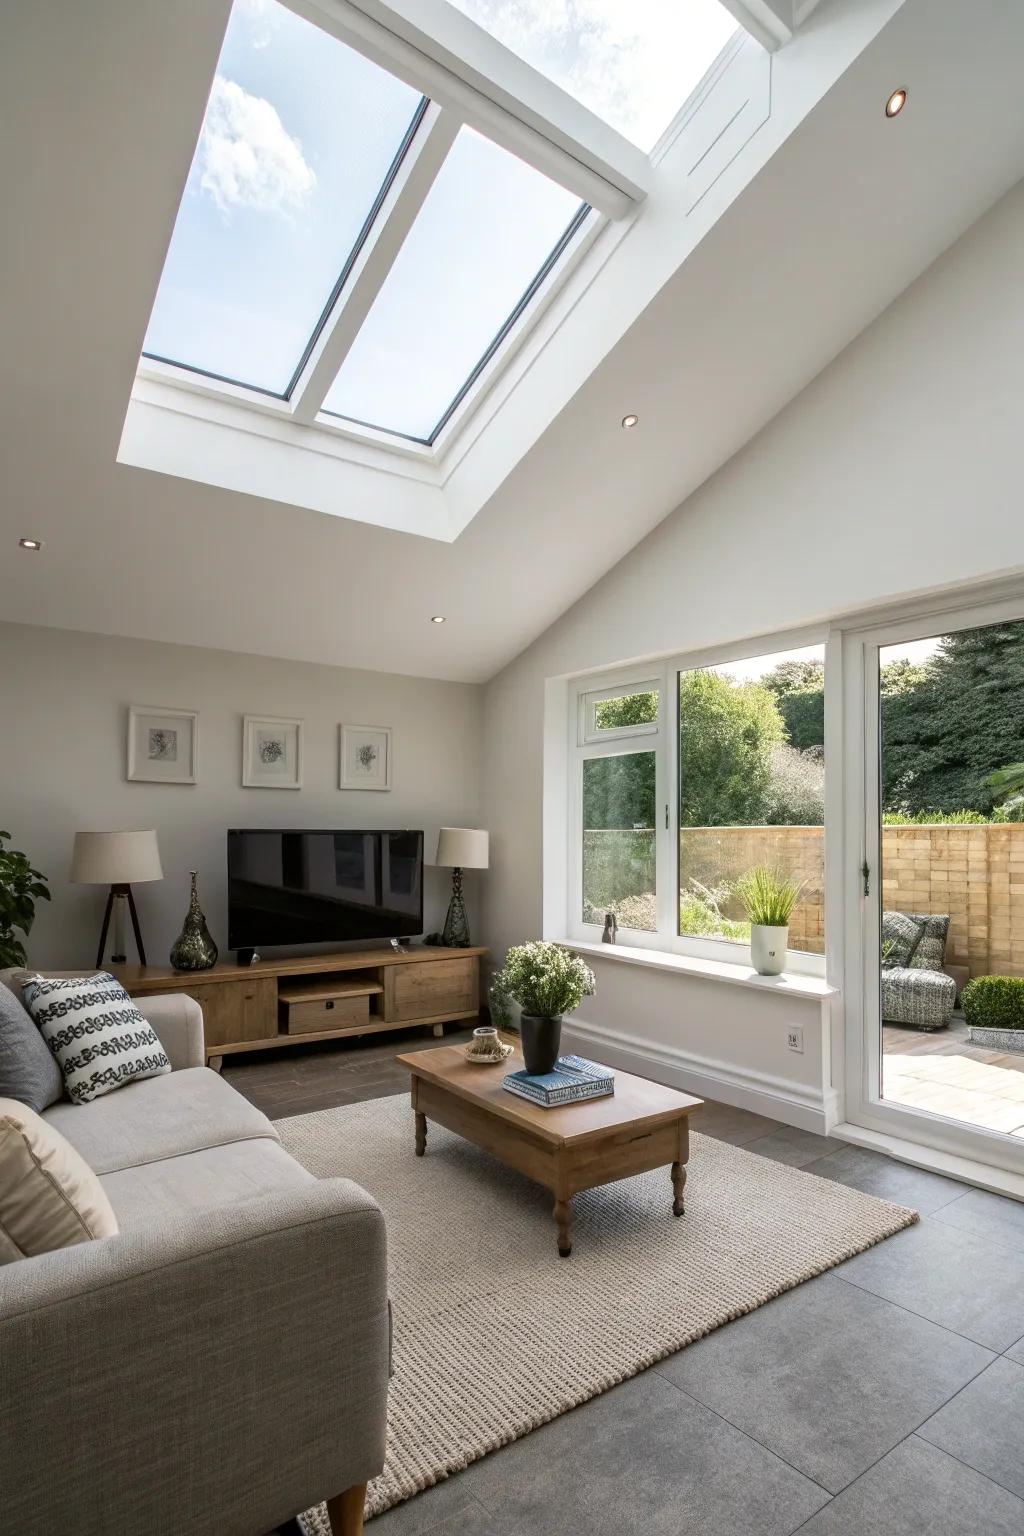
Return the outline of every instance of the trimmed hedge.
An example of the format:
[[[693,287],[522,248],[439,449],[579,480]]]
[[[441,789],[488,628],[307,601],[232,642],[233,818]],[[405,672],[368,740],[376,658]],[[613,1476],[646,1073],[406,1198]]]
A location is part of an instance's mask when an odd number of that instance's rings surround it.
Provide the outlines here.
[[[964,989],[962,997],[963,1012],[967,1023],[976,1027],[1024,1030],[1024,977],[1015,977],[991,975],[972,979]]]

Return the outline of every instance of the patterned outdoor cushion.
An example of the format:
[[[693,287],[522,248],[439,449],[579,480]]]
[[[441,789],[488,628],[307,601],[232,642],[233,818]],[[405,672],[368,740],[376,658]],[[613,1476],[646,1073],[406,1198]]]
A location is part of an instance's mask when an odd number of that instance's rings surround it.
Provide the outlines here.
[[[883,970],[881,981],[881,1008],[883,1021],[929,1030],[939,1029],[947,1026],[953,1014],[956,998],[956,982],[942,972],[904,967]]]
[[[911,968],[941,971],[945,962],[945,957],[950,921],[950,915],[907,914],[924,923],[922,935],[908,963]]]
[[[885,911],[882,915],[881,933],[882,965],[884,969],[908,966],[924,931],[924,920],[898,911]]]
[[[48,979],[37,977],[26,983],[22,997],[62,1071],[68,1096],[74,1103],[87,1103],[131,1081],[171,1072],[171,1063],[152,1027],[112,975],[100,972],[87,977]]]

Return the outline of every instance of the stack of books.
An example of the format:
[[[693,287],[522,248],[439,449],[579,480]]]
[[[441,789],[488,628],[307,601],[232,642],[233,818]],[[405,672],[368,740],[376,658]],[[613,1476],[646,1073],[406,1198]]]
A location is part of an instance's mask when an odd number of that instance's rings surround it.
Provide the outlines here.
[[[508,1091],[543,1107],[554,1107],[614,1094],[614,1073],[608,1068],[576,1056],[558,1057],[554,1069],[548,1074],[532,1075],[522,1069],[503,1078],[503,1087]]]

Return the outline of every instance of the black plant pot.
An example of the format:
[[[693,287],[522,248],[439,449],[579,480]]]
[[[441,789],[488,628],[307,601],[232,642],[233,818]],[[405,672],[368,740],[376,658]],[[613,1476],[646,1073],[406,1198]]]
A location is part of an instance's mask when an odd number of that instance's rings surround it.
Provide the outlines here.
[[[520,1023],[522,1046],[527,1072],[538,1076],[552,1071],[559,1054],[562,1018],[536,1016],[522,1013]]]

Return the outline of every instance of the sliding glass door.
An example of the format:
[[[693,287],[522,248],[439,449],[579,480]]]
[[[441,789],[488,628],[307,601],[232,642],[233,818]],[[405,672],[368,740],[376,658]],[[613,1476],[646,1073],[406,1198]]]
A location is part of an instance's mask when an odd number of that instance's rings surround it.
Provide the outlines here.
[[[844,636],[848,786],[847,891],[857,898],[847,903],[847,1119],[858,1124],[1003,1168],[1024,1172],[1024,1034],[1002,1033],[1013,1014],[1013,985],[986,984],[963,996],[972,977],[1024,978],[1024,735],[1024,608],[1018,603],[957,610]]]

